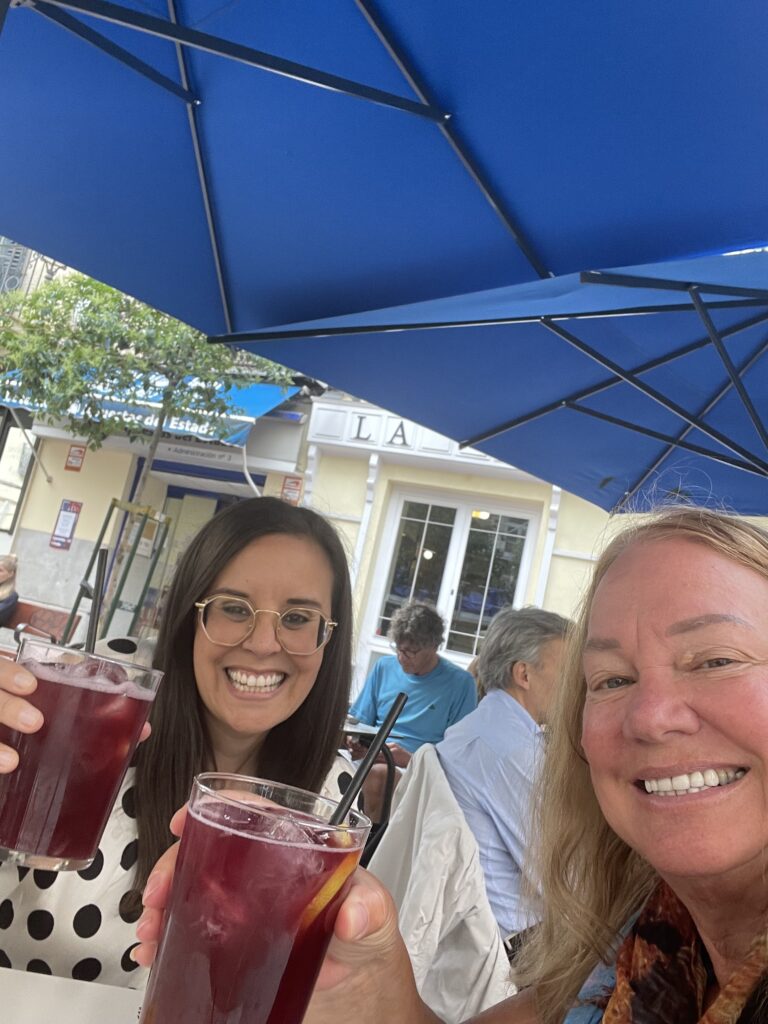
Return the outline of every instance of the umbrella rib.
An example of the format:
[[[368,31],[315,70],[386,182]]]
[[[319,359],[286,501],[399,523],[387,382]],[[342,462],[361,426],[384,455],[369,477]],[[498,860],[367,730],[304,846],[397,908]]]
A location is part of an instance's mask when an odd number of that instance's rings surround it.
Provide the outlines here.
[[[561,338],[578,351],[618,376],[631,386],[700,431],[707,436],[748,461],[759,469],[768,471],[768,464],[736,442],[708,425],[660,392],[639,380],[631,371],[625,370],[612,360],[602,355],[570,332],[543,317],[542,325]]]
[[[37,13],[76,35],[127,66],[188,103],[199,103],[198,97],[158,71],[153,67],[64,11],[50,5],[42,0],[31,0],[29,6]]]
[[[573,411],[626,429],[652,439],[663,441],[671,447],[675,446],[729,466],[764,477],[768,475],[768,467],[764,470],[756,467],[752,463],[730,457],[714,451],[654,430],[588,407],[566,402],[565,406]]]
[[[217,225],[210,189],[206,163],[203,152],[197,121],[197,106],[190,103],[187,107],[187,114],[199,183],[211,248],[211,252],[222,306],[224,321],[228,331],[232,330],[231,302],[224,269]],[[181,79],[185,88],[189,88],[189,77],[184,50],[180,44],[176,42],[175,46]],[[177,14],[175,0],[167,0],[167,9],[172,22],[177,25]]]
[[[590,271],[579,274],[582,283],[610,285],[624,287],[687,292],[694,288],[707,294],[719,294],[737,297],[768,299],[768,290],[757,288],[714,284],[699,282],[687,282],[667,279],[598,271]]]
[[[415,322],[407,321],[398,323],[351,325],[303,328],[257,329],[222,335],[210,335],[207,340],[211,343],[238,344],[292,340],[315,339],[419,330],[432,330],[502,326],[526,323],[540,323],[543,318],[540,314],[515,317],[485,318],[468,320]],[[567,312],[555,314],[548,317],[555,322],[562,320],[607,319],[653,313],[691,312],[690,304],[681,305],[628,307],[615,310],[600,310],[585,312]],[[710,308],[742,308],[753,305],[766,306],[765,300],[735,300],[709,303]],[[768,318],[768,314],[758,314],[754,319],[730,331],[740,330]],[[711,342],[706,338],[697,343],[695,347],[704,347]],[[663,357],[659,364],[676,356],[672,355]],[[686,354],[687,348],[679,353]]]
[[[228,40],[181,25],[174,25],[165,20],[103,0],[45,0],[52,5],[73,10],[128,28],[134,29],[168,41],[234,60],[250,66],[298,81],[361,99],[437,122],[447,119],[450,115],[432,107],[365,84],[295,62]]]
[[[10,4],[10,0],[0,0],[0,33],[2,33],[6,17]]]
[[[437,123],[442,134],[499,219],[510,234],[530,265],[540,278],[554,277],[553,273],[543,263],[520,227],[504,206],[503,200],[492,186],[484,171],[450,121],[444,120]],[[414,69],[406,60],[382,23],[381,16],[375,11],[370,0],[355,0],[356,5],[410,86],[422,102],[428,106],[433,106],[428,93]]]
[[[610,378],[540,407],[531,412],[500,424],[488,430],[468,438],[460,443],[461,447],[473,446],[500,434],[524,425],[560,408],[568,402],[576,402],[592,397],[616,386],[622,380],[617,374]],[[630,372],[636,374],[643,374],[706,347],[710,344],[709,337],[704,337],[638,366]],[[748,319],[721,332],[723,338],[740,332],[768,321],[768,313],[762,313]]]
[[[768,449],[768,434],[735,366],[724,346],[717,330],[697,286],[691,286],[689,293],[693,303],[706,329],[713,346],[717,352],[745,409],[753,424],[764,447]]]
[[[692,427],[688,425],[673,439],[673,443],[659,456],[652,463],[626,492],[621,504],[624,504],[634,496],[652,475],[656,472],[663,462],[691,431]],[[728,381],[697,414],[704,417],[719,403],[732,388],[732,382]],[[743,375],[761,358],[768,348],[768,340],[758,346],[753,353],[739,368],[739,373]]]

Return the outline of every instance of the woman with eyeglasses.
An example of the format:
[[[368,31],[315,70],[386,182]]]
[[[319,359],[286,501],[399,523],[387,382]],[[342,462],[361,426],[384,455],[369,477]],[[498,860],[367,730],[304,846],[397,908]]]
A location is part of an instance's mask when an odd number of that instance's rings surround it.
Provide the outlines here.
[[[151,737],[141,745],[116,802],[94,864],[80,872],[45,872],[0,865],[0,966],[136,988],[144,987],[147,974],[131,958],[143,887],[156,860],[175,840],[167,825],[174,813],[187,799],[194,774],[211,770],[262,776],[339,798],[341,784],[350,779],[348,762],[337,756],[350,687],[352,606],[347,561],[337,534],[319,514],[271,498],[256,498],[233,505],[209,521],[194,538],[180,560],[163,610],[154,663],[165,675],[151,713]],[[34,707],[34,678],[23,669],[8,661],[0,666],[0,725],[30,734],[40,728],[43,718]],[[18,760],[15,751],[0,742],[0,773],[14,770]]]

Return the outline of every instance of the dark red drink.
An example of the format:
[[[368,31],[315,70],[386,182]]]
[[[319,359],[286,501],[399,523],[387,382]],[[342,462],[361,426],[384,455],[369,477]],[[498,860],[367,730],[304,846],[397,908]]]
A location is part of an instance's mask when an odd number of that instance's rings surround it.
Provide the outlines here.
[[[158,957],[151,976],[141,1024],[301,1024],[342,901],[359,858],[368,825],[342,832],[333,828],[318,829],[319,819],[285,808],[227,804],[215,794],[193,801],[185,828],[168,915]],[[301,794],[318,801],[312,794]]]
[[[93,861],[108,817],[150,709],[154,691],[137,684],[137,673],[155,677],[149,670],[39,644],[45,651],[46,663],[24,657],[23,664],[38,678],[38,686],[30,701],[44,714],[44,724],[37,733],[23,734],[0,727],[0,739],[19,751],[19,767],[12,774],[0,776],[0,857],[35,867],[81,869]],[[61,661],[50,660],[56,651],[63,651]]]

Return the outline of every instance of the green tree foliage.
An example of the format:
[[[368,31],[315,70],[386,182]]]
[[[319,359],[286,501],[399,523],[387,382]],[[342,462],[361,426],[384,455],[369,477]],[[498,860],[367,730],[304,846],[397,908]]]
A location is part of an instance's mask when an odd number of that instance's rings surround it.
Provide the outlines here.
[[[222,436],[227,415],[242,413],[228,387],[262,382],[290,384],[290,372],[274,363],[206,341],[204,334],[107,286],[77,273],[55,279],[27,296],[17,292],[0,295],[0,391],[36,408],[38,417],[53,423],[64,422],[92,448],[99,448],[107,436],[119,434],[135,440],[148,434],[142,416],[150,403],[157,415],[145,467],[149,466],[168,418],[180,417],[206,427],[206,436]],[[115,401],[128,406],[129,411],[110,408]],[[140,482],[135,499],[139,502],[144,480]]]
[[[107,399],[139,407],[160,402],[159,417],[182,416],[197,424],[210,424],[213,433],[225,415],[241,412],[226,391],[228,384],[253,382],[290,383],[290,372],[271,362],[208,343],[203,335],[186,325],[79,273],[54,280],[27,296],[17,292],[0,296],[0,368],[12,393],[41,409],[38,415],[50,422],[67,421],[73,431],[84,437],[91,447],[99,447],[107,436],[120,433],[136,439],[145,429],[140,418],[109,410]]]

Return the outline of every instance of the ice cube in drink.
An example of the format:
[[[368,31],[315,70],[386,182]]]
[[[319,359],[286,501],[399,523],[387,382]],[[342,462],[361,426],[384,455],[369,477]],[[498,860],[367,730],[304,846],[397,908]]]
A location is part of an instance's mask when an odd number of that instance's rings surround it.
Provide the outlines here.
[[[41,644],[44,660],[22,660],[39,682],[30,701],[44,714],[44,724],[38,732],[26,735],[0,726],[0,740],[19,751],[19,767],[9,775],[0,775],[0,858],[35,867],[81,870],[93,860],[111,809],[149,712],[155,688],[141,685],[145,677],[159,677],[159,673]],[[51,660],[57,650],[62,652],[59,660]]]

